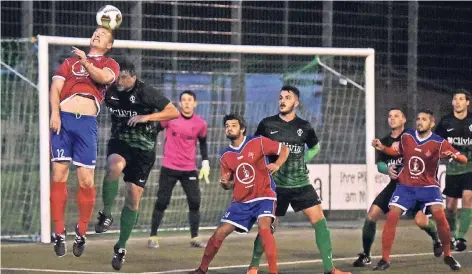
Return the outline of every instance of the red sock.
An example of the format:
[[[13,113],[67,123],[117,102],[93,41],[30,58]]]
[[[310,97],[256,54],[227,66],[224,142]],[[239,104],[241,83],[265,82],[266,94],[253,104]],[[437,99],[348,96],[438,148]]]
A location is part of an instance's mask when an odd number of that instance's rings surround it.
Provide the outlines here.
[[[439,237],[442,243],[443,247],[444,256],[451,256],[450,241],[451,234],[450,232],[450,228],[446,218],[444,210],[437,210],[439,211],[432,212],[433,218],[436,221]]]
[[[205,272],[207,271],[210,263],[213,259],[221,246],[224,239],[224,235],[214,233],[207,243],[207,245],[204,251],[204,256],[203,256],[201,264],[199,268]]]
[[[80,187],[77,193],[77,203],[79,210],[79,215],[78,230],[79,234],[83,236],[86,234],[87,228],[91,218],[95,202],[95,188],[94,186],[90,188],[86,188]]]
[[[51,186],[50,198],[51,216],[54,223],[54,232],[57,234],[63,234],[65,227],[64,216],[65,210],[67,203],[67,187],[66,182],[53,182]]]
[[[278,273],[277,260],[277,256],[276,245],[274,237],[269,228],[263,228],[265,229],[260,229],[259,232],[266,256],[266,259],[268,263],[269,267],[269,273]]]
[[[396,229],[398,222],[400,218],[400,213],[399,213],[391,211],[387,214],[387,217],[386,222],[383,229],[382,240],[382,259],[388,262],[390,261],[390,255],[392,248],[393,242],[395,237]]]

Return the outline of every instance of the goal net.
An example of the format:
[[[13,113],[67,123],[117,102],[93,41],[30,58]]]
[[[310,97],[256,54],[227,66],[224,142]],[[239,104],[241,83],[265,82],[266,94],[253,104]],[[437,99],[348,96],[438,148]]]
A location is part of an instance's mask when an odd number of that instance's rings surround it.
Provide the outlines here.
[[[279,91],[283,84],[296,85],[301,91],[299,116],[311,122],[320,140],[321,152],[309,163],[310,178],[323,200],[323,208],[330,211],[364,212],[373,196],[375,175],[366,166],[375,166],[373,149],[366,149],[367,141],[374,138],[374,53],[373,49],[309,48],[219,45],[170,43],[116,40],[110,56],[119,61],[125,59],[137,64],[139,78],[160,90],[176,104],[181,90],[195,91],[199,104],[195,112],[207,121],[210,163],[212,168],[210,184],[200,183],[202,196],[201,209],[201,224],[203,228],[216,226],[230,201],[231,193],[222,189],[218,183],[220,151],[228,145],[222,125],[223,116],[231,112],[242,114],[248,122],[248,134],[253,134],[261,118],[277,114]],[[2,41],[2,184],[2,237],[22,237],[30,240],[40,235],[43,242],[49,242],[50,225],[49,198],[50,168],[49,155],[49,120],[48,97],[51,75],[64,59],[70,56],[70,46],[79,46],[85,50],[90,40],[82,38],[50,37],[43,36],[33,45],[29,40]],[[140,214],[136,229],[150,230],[151,216],[159,184],[158,180],[163,151],[163,132],[158,137],[156,165],[151,173],[140,204]],[[99,118],[99,144],[95,181],[97,189],[97,200],[93,217],[102,207],[101,193],[106,161],[106,144],[110,136],[110,113],[103,107]],[[170,230],[179,230],[188,228],[188,206],[182,189],[178,183],[160,228]],[[72,232],[78,217],[74,195],[77,188],[76,175],[73,167],[68,179],[69,199],[66,216],[66,229]],[[116,221],[111,229],[119,229],[119,216],[124,203],[124,184],[122,183],[113,216]],[[359,214],[349,213],[348,218],[355,218]],[[90,231],[96,220],[92,219]]]

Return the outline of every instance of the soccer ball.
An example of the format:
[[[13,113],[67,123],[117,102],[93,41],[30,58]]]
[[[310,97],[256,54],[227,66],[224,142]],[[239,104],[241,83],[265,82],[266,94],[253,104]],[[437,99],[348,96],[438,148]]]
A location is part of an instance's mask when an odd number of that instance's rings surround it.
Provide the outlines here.
[[[101,7],[97,13],[96,16],[96,20],[98,25],[109,29],[114,30],[118,28],[122,22],[122,14],[120,10],[114,6],[110,5],[106,5],[102,7]]]

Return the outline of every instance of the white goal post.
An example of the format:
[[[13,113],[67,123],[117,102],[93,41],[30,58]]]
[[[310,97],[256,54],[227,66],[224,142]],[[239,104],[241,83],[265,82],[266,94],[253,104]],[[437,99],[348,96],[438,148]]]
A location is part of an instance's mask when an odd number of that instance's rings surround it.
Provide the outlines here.
[[[375,152],[370,145],[375,136],[375,50],[370,48],[341,48],[266,46],[232,45],[181,43],[156,42],[148,41],[115,40],[113,47],[120,48],[150,50],[190,52],[233,53],[264,55],[270,54],[277,55],[292,55],[321,56],[327,55],[336,56],[348,56],[365,57],[365,83],[364,87],[365,95],[365,120],[366,126],[365,153],[367,168],[367,199],[369,206],[375,195],[374,189],[376,169],[375,160]],[[50,86],[49,45],[76,46],[88,46],[91,38],[81,38],[46,36],[38,36],[39,104],[40,163],[40,208],[41,230],[40,238],[42,243],[49,243],[51,238],[50,191],[50,145],[49,140],[50,136],[49,121],[49,90]]]

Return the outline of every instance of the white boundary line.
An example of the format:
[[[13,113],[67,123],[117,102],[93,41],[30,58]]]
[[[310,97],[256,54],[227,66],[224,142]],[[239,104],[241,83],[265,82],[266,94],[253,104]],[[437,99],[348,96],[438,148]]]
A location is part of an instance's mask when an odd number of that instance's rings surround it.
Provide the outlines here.
[[[11,271],[22,271],[26,272],[33,271],[37,272],[56,273],[70,273],[93,274],[107,274],[112,273],[116,274],[116,272],[105,272],[83,271],[62,270],[46,269],[17,268],[5,268],[1,267],[0,270]],[[183,273],[191,271],[196,268],[191,269],[179,269],[163,271],[153,272],[147,272],[131,273],[127,272],[123,274],[160,274]],[[277,264],[280,266],[285,265],[308,264],[315,263],[319,263],[323,261],[320,258],[315,260],[305,260],[297,261],[281,262]],[[430,252],[426,253],[421,253],[399,254],[391,255],[391,258],[416,257],[423,256],[432,256],[434,255]],[[210,267],[209,270],[218,270],[244,268],[248,267],[247,263],[243,265],[235,265],[216,267]],[[332,261],[348,261],[357,259],[357,257],[345,257],[343,258],[336,258]],[[454,254],[459,254],[472,253],[472,250],[465,252],[451,252]],[[378,255],[376,256],[371,256],[372,259],[378,259],[382,256]],[[267,264],[261,264],[261,266],[267,266]]]

